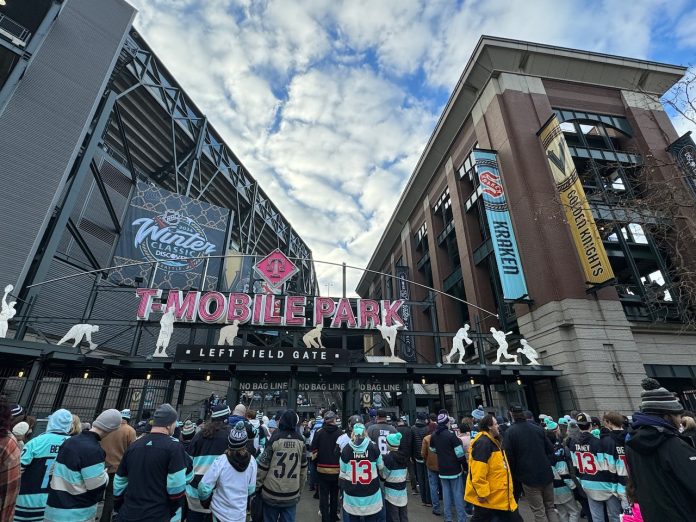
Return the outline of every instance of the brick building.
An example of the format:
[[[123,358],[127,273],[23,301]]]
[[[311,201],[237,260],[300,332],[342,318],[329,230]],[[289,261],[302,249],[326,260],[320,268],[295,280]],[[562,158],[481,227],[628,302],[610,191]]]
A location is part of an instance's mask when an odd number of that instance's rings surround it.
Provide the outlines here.
[[[494,354],[494,345],[487,336],[491,327],[513,332],[511,347],[523,336],[540,354],[541,362],[563,372],[557,380],[524,384],[527,397],[535,396],[541,411],[556,412],[574,409],[631,411],[639,404],[640,380],[650,374],[679,392],[692,408],[696,406],[691,389],[696,388],[696,336],[684,331],[678,296],[670,291],[669,258],[641,220],[617,222],[613,201],[637,195],[646,160],[674,164],[666,148],[679,137],[663,107],[656,100],[684,76],[685,67],[485,36],[480,39],[459,80],[371,258],[368,268],[387,275],[366,272],[356,289],[362,297],[392,298],[397,267],[408,267],[409,279],[469,302],[465,304],[411,284],[410,299],[424,303],[413,311],[413,329],[455,332],[466,321],[480,337],[488,363]],[[503,187],[521,265],[523,293],[507,295],[504,258],[497,256],[483,194],[501,195]],[[552,157],[553,140],[565,139],[562,146],[574,166],[592,212],[567,218]],[[417,339],[419,355],[441,360],[451,347],[451,335]],[[475,151],[489,150],[499,170],[492,184],[482,178]],[[598,278],[588,277],[587,265],[599,266],[604,251],[606,265]],[[667,177],[669,166],[652,168],[653,175]],[[493,406],[505,402],[505,397],[493,395]],[[469,353],[469,362],[476,363],[481,354]]]

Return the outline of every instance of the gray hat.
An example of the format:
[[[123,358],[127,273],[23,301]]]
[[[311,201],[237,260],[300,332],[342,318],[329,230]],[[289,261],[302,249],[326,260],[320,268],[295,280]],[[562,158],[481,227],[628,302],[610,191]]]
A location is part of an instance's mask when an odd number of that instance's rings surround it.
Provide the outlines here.
[[[337,416],[335,412],[331,411],[327,411],[324,415],[324,422],[331,422],[336,420]]]
[[[162,427],[166,427],[177,421],[178,415],[177,411],[169,404],[165,403],[158,407],[155,412],[153,416],[153,426]]]
[[[115,409],[108,409],[103,412],[96,418],[92,424],[93,426],[98,428],[107,433],[115,432],[120,427],[122,419],[121,412]]]
[[[661,414],[681,414],[685,410],[675,395],[675,394],[662,387],[657,380],[650,378],[646,378],[641,381],[641,386],[644,390],[641,394],[641,398],[640,411],[644,413]]]

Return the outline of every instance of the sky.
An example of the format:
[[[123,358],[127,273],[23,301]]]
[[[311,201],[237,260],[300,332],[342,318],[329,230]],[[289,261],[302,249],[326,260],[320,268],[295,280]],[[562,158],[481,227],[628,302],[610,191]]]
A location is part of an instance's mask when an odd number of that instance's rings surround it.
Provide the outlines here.
[[[161,60],[312,250],[314,259],[365,267],[479,37],[484,34],[684,65],[696,64],[696,0],[583,0],[470,1],[410,0],[278,0],[127,0],[139,10],[134,25]],[[341,268],[316,263],[321,292],[341,293]],[[360,271],[348,270],[348,290],[350,294],[362,275]],[[674,122],[679,132],[696,128],[690,121],[677,117]]]

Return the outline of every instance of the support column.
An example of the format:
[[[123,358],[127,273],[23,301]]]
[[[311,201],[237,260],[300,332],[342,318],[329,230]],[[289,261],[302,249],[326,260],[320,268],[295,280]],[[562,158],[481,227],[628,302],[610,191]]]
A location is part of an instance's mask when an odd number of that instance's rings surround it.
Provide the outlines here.
[[[493,405],[493,401],[492,394],[490,386],[490,384],[486,383],[484,384],[483,385],[485,398],[486,400],[486,406],[488,407],[492,407]]]
[[[446,400],[444,388],[444,384],[440,383],[438,383],[438,390],[440,403],[441,405],[440,409],[446,409]]]
[[[171,404],[171,403],[173,396],[176,381],[176,377],[170,377],[167,388],[164,400],[165,403]]]
[[[297,391],[298,383],[296,375],[292,374],[289,380],[288,389],[288,400],[287,409],[297,410]]]
[[[227,404],[228,404],[231,410],[239,403],[239,386],[240,384],[239,379],[235,373],[230,378],[229,384],[226,397]]]
[[[57,391],[54,398],[51,408],[51,412],[55,411],[58,409],[60,409],[68,387],[72,372],[66,370],[63,374]]]
[[[104,405],[111,381],[111,372],[108,372],[105,377],[103,381],[98,400],[95,408],[94,419],[104,410]]]
[[[127,398],[127,393],[130,386],[131,377],[124,377],[121,382],[121,384],[117,398],[115,408],[121,410],[125,408],[125,402]]]
[[[187,380],[183,378],[181,380],[180,387],[175,408],[178,411],[180,411],[183,405],[184,400],[185,396]]]
[[[404,392],[403,407],[405,411],[409,418],[410,423],[413,424],[416,418],[416,400],[414,388],[412,380],[404,380]]]
[[[33,360],[33,362],[30,370],[19,397],[18,403],[24,407],[28,413],[30,412],[33,406],[33,399],[38,388],[38,380],[42,367],[42,363],[40,359]]]

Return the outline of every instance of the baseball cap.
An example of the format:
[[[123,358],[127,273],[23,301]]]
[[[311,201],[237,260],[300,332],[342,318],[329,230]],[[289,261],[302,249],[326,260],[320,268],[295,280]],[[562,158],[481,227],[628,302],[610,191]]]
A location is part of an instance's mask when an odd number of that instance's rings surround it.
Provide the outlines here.
[[[589,414],[581,412],[577,415],[575,420],[577,421],[578,425],[582,425],[586,426],[590,424],[591,424],[591,417]]]

